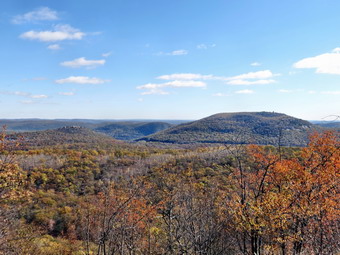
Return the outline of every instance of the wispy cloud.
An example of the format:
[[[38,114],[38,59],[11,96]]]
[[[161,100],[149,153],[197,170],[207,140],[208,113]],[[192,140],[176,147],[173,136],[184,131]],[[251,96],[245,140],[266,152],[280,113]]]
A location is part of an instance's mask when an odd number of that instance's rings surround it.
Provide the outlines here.
[[[78,58],[71,61],[66,61],[61,63],[62,66],[74,68],[86,67],[89,68],[94,68],[98,66],[103,65],[105,64],[106,60],[103,59],[99,60],[88,60],[84,58],[86,57],[80,57],[82,58]]]
[[[48,96],[46,95],[41,94],[39,95],[31,95],[30,98],[37,99],[41,99],[48,98]]]
[[[53,45],[49,45],[47,48],[51,50],[60,50],[61,48],[59,44],[51,44]]]
[[[174,87],[198,87],[203,88],[201,87],[206,87],[206,85],[204,82],[200,81],[184,81],[174,80],[176,81],[165,82],[167,83],[162,83],[158,84],[150,83],[140,86],[136,87],[139,89],[149,89],[155,88]]]
[[[112,53],[113,52],[105,52],[107,53],[103,53],[102,56],[106,58],[110,56]]]
[[[256,93],[252,90],[247,89],[243,90],[235,91],[236,94],[251,94]]]
[[[156,77],[156,79],[165,80],[208,80],[215,79],[216,77],[212,75],[206,75],[190,73],[174,73],[176,74],[164,75]]]
[[[35,99],[44,99],[48,98],[48,96],[43,94],[33,94],[28,92],[20,91],[4,91],[0,92],[0,94],[6,95],[10,95],[23,97]]]
[[[167,87],[178,88],[202,88],[206,87],[206,83],[199,81],[188,80],[188,81],[175,80],[170,82],[155,84],[157,83],[150,83],[143,85],[137,87],[137,89],[147,90],[146,91],[141,93],[143,95],[158,94],[163,95],[170,94],[162,89]]]
[[[262,70],[264,71],[251,72],[235,76],[229,77],[226,78],[227,82],[227,84],[232,85],[262,85],[275,83],[276,81],[272,78],[276,76],[278,76],[281,74],[274,74],[269,70]]]
[[[186,50],[180,49],[182,50],[176,50],[171,52],[170,55],[176,56],[183,55],[187,55],[188,53],[188,51]]]
[[[264,71],[251,72],[235,76],[227,77],[211,75],[207,75],[191,73],[178,73],[167,75],[158,76],[157,79],[166,80],[218,80],[227,82],[227,84],[232,85],[253,85],[268,84],[276,82],[273,78],[280,75],[278,74],[274,74],[269,70],[262,70]]]
[[[43,21],[52,21],[57,20],[59,19],[57,11],[51,9],[47,7],[41,7],[33,11],[20,15],[18,15],[12,18],[12,23],[17,24],[21,24],[30,22]]]
[[[212,95],[216,97],[221,97],[228,96],[228,94],[222,93],[218,92],[220,93],[216,93]]]
[[[162,56],[176,56],[187,55],[188,53],[188,51],[183,49],[178,49],[180,50],[175,50],[171,52],[160,52],[155,55]]]
[[[280,89],[277,91],[280,93],[292,93],[293,91],[294,90]]]
[[[266,79],[271,78],[275,76],[278,76],[278,74],[274,74],[269,70],[262,70],[264,71],[251,72],[235,76],[229,77],[228,79],[232,80],[249,79]]]
[[[110,81],[111,80],[106,80],[98,78],[93,77],[81,76],[70,76],[70,77],[62,79],[56,80],[55,82],[59,84],[71,83],[80,84],[94,84],[94,85],[98,84],[102,84]]]
[[[272,78],[280,75],[279,74],[275,74],[268,70],[264,70],[262,71],[245,73],[240,75],[227,77],[211,75],[212,74],[207,75],[196,73],[178,73],[163,75],[156,77],[156,79],[161,80],[170,81],[163,83],[150,83],[137,87],[137,89],[144,89],[149,90],[147,94],[165,94],[163,90],[159,91],[160,88],[171,87],[199,87],[203,88],[207,86],[206,81],[220,81],[224,82],[229,85],[256,85],[271,84],[277,82]],[[154,90],[157,88],[158,90]],[[150,90],[153,89],[153,91]]]
[[[275,83],[277,81],[270,79],[269,79],[251,80],[236,79],[235,80],[231,80],[227,82],[227,84],[232,85],[263,85]]]
[[[69,25],[65,24],[66,25],[56,25],[53,30],[41,31],[36,31],[32,30],[24,33],[20,35],[20,38],[25,39],[32,40],[36,40],[44,42],[51,42],[67,40],[81,40],[86,34],[78,29],[74,28]]]
[[[332,95],[340,95],[340,91],[322,91],[321,94]]]
[[[207,49],[216,47],[216,44],[206,44],[202,43],[204,44],[200,44],[196,46],[197,49],[202,50],[207,50]]]
[[[60,92],[59,95],[68,96],[73,96],[76,94],[73,92]]]
[[[295,63],[294,63],[293,67],[298,68],[311,69],[315,69],[316,73],[331,74],[335,74],[340,75],[340,48],[335,48],[332,52],[326,53],[312,57],[305,58]]]
[[[34,77],[32,78],[27,78],[21,80],[26,82],[29,81],[43,81],[48,79],[45,77]]]
[[[261,63],[257,62],[254,62],[249,65],[253,66],[261,66]]]
[[[36,104],[39,102],[32,100],[23,100],[19,102],[22,104]]]

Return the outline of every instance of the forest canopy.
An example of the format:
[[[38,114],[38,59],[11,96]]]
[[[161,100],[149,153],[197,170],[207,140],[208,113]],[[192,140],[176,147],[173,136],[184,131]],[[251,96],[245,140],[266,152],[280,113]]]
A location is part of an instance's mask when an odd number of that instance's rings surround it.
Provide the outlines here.
[[[296,254],[337,254],[339,250],[339,205],[340,145],[339,132],[313,133],[307,146],[303,148],[248,145],[227,145],[183,147],[129,144],[101,139],[94,141],[92,135],[89,144],[81,140],[77,143],[58,145],[54,143],[26,144],[21,140],[12,140],[3,132],[1,137],[0,180],[1,211],[0,236],[0,254]],[[68,141],[63,133],[62,140]]]

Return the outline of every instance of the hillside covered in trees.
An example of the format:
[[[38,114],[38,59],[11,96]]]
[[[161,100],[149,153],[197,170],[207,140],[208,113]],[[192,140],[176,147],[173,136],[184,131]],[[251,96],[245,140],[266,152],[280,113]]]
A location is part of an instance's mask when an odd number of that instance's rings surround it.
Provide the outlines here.
[[[287,146],[305,146],[308,141],[308,134],[317,129],[321,129],[306,121],[282,114],[271,112],[246,112],[242,113],[222,113],[213,115],[203,119],[179,125],[173,127],[141,139],[142,140],[158,142],[179,143],[218,143],[241,144],[282,145]]]
[[[18,119],[10,120],[2,119],[0,122],[0,126],[5,126],[9,132],[30,132],[50,130],[66,127],[74,126],[86,128],[101,133],[108,135],[119,140],[132,140],[143,137],[168,128],[173,125],[184,122],[185,121],[168,120],[164,121],[142,120],[128,120],[124,121],[110,120],[79,119],[72,119],[68,120],[58,119],[54,120],[38,119]]]
[[[339,254],[339,232],[340,134],[336,132],[312,133],[306,147],[282,147],[234,144],[187,145],[127,144],[80,127],[72,127],[48,131],[23,133],[20,138],[2,133],[0,147],[0,254],[50,255],[55,254],[99,254],[302,254]],[[284,121],[292,121],[289,117],[263,114],[262,118],[277,118]],[[308,127],[308,123],[297,120],[292,125]],[[204,121],[211,122],[227,116],[217,115]],[[269,132],[265,126],[258,132]]]

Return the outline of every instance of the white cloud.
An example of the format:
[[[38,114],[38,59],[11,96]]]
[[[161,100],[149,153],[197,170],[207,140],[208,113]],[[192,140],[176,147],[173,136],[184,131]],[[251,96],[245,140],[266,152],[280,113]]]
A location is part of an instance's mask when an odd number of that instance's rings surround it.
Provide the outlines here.
[[[102,84],[106,82],[109,82],[109,80],[105,80],[98,78],[93,77],[93,78],[88,77],[84,76],[70,76],[70,77],[62,79],[56,80],[55,82],[59,84],[71,83],[80,84]]]
[[[247,80],[239,79],[235,79],[237,80],[232,80],[227,82],[227,84],[232,85],[262,85],[271,84],[276,82],[275,80],[267,79],[263,79],[251,81]]]
[[[264,71],[251,72],[235,76],[225,78],[225,79],[229,85],[260,85],[271,84],[277,82],[273,79],[269,79],[279,75],[281,74],[274,74],[269,70],[262,70]]]
[[[86,67],[90,68],[94,68],[98,66],[103,65],[105,64],[106,60],[102,59],[103,60],[87,60],[83,57],[77,59],[75,59],[71,61],[66,61],[61,63],[62,66],[74,68]]]
[[[51,50],[60,50],[61,48],[59,44],[51,44],[53,45],[49,45],[47,48]]]
[[[228,77],[190,73],[176,73],[168,75],[162,75],[157,77],[155,79],[169,81],[162,83],[150,83],[137,87],[137,89],[144,89],[149,91],[143,92],[143,94],[164,94],[165,92],[159,88],[172,87],[199,87],[204,88],[208,85],[204,81],[210,80],[221,81],[225,82],[230,85],[254,85],[271,84],[277,82],[273,79],[269,79],[280,75],[278,74],[274,74],[269,70],[263,70],[265,71],[252,72],[239,75],[235,76]],[[219,96],[218,92],[215,96]],[[249,92],[249,89],[244,91]]]
[[[257,62],[254,62],[249,65],[253,66],[261,66],[261,63]]]
[[[317,92],[313,90],[311,90],[307,92],[309,93],[307,94],[316,94]]]
[[[140,94],[144,95],[157,94],[163,95],[170,94],[162,89],[167,87],[178,88],[202,88],[206,87],[206,83],[199,81],[188,80],[188,81],[175,80],[169,82],[157,84],[153,83],[149,83],[144,85],[138,86],[137,89],[139,89],[148,90]]]
[[[208,49],[208,46],[205,44],[199,44],[198,46],[197,44],[197,49]]]
[[[155,55],[162,56],[174,56],[187,55],[188,53],[188,51],[183,49],[179,49],[181,50],[175,50],[171,52],[160,52]]]
[[[244,74],[239,75],[230,77],[227,79],[231,80],[235,80],[252,79],[266,79],[271,78],[275,76],[279,76],[279,74],[274,74],[269,70],[262,70],[264,71],[251,72]]]
[[[176,81],[172,81],[165,83],[164,83],[166,87],[206,87],[206,83],[205,83],[201,81],[194,81],[188,80],[190,81],[186,81],[174,80]]]
[[[21,96],[25,97],[29,97],[31,94],[27,92],[17,91],[13,92],[5,92],[6,94],[13,95]]]
[[[39,95],[33,95],[29,96],[30,98],[37,99],[41,99],[48,98],[48,96],[46,95],[41,94]]]
[[[58,14],[57,12],[47,7],[41,7],[31,12],[26,13],[22,15],[18,15],[14,17],[13,16],[12,23],[16,24],[29,23],[27,22],[43,21],[45,20],[50,21],[57,20],[59,19]]]
[[[202,43],[204,44],[200,44],[196,46],[197,49],[202,50],[207,50],[209,48],[213,48],[217,45],[215,44],[206,44]]]
[[[194,81],[188,80],[190,81],[186,81],[174,80],[176,81],[172,81],[164,83],[158,84],[150,83],[140,86],[137,87],[137,89],[152,89],[168,87],[202,87],[206,87],[206,83],[205,83],[201,81]]]
[[[67,25],[56,25],[52,31],[36,31],[32,30],[24,33],[20,35],[20,38],[25,39],[42,41],[43,42],[51,42],[67,40],[81,40],[86,34],[82,32],[78,29],[74,28],[69,25],[65,24]]]
[[[59,95],[68,96],[73,96],[76,94],[73,92],[60,92]]]
[[[17,91],[11,92],[13,91],[2,91],[4,92],[0,92],[0,94],[7,95],[11,95],[23,97],[35,99],[43,99],[48,98],[48,96],[43,94],[33,95],[30,93],[29,92]]]
[[[340,95],[340,91],[322,91],[321,93],[323,94],[330,95]]]
[[[228,96],[228,94],[220,93],[216,93],[212,95],[216,97],[221,97]]]
[[[182,50],[176,50],[171,52],[170,55],[176,56],[179,55],[187,55],[188,53],[188,51],[186,50],[180,49]]]
[[[113,52],[105,52],[107,53],[103,53],[102,56],[106,58],[110,56],[112,53]]]
[[[164,75],[156,77],[156,79],[165,80],[208,80],[216,78],[212,75],[207,75],[188,73],[178,73],[176,74]]]
[[[332,52],[319,55],[313,57],[305,58],[295,63],[294,63],[293,67],[298,68],[312,69],[316,69],[316,73],[333,74],[335,74],[340,75],[340,48],[335,48]]]
[[[251,90],[246,89],[244,90],[235,91],[236,94],[253,94],[254,92],[255,91]]]
[[[277,81],[270,79],[281,74],[274,74],[269,70],[262,70],[264,71],[252,72],[235,76],[228,77],[209,75],[198,74],[192,73],[177,73],[168,75],[164,75],[156,77],[157,79],[164,80],[218,80],[225,81],[231,85],[248,85],[269,84]]]

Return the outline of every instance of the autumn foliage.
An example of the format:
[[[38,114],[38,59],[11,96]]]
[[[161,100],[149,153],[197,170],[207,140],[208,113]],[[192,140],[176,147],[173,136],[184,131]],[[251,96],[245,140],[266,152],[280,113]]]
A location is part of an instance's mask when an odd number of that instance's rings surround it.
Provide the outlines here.
[[[264,254],[339,254],[340,219],[339,215],[340,151],[339,133],[327,132],[311,134],[309,146],[302,148],[278,148],[271,146],[220,146],[183,148],[163,148],[126,145],[122,144],[95,149],[74,144],[71,148],[47,146],[28,149],[17,149],[4,133],[0,140],[0,254],[84,254],[88,255],[127,254]]]
[[[337,244],[339,233],[339,210],[340,144],[339,137],[330,132],[322,134],[313,134],[308,147],[302,149],[295,158],[286,158],[277,153],[259,146],[249,146],[247,150],[247,167],[235,169],[232,175],[233,188],[227,202],[228,206],[227,210],[232,216],[234,220],[233,228],[238,235],[238,240],[243,254],[264,254],[268,253],[279,254],[297,254],[307,250],[309,254],[331,254],[338,249]]]

